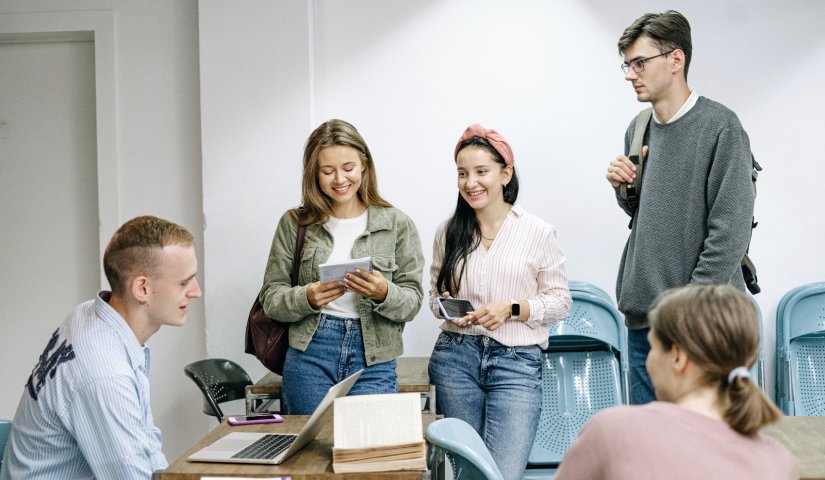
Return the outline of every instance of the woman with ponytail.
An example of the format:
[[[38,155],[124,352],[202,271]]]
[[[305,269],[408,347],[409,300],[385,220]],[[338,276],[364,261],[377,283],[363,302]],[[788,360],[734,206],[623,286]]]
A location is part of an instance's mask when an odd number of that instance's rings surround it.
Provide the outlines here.
[[[776,441],[759,433],[761,427],[779,420],[781,413],[750,378],[749,368],[757,358],[759,346],[759,330],[755,306],[743,292],[729,285],[691,285],[663,293],[649,317],[651,328],[648,339],[652,347],[646,363],[658,401],[643,406],[621,406],[605,410],[595,415],[582,430],[578,438],[566,455],[556,476],[556,480],[575,479],[723,479],[776,480],[797,478],[795,459],[786,448]]]
[[[430,299],[431,308],[436,317],[443,318],[436,301],[438,297],[468,299],[476,309],[463,317],[444,321],[429,363],[429,378],[436,387],[437,410],[444,415],[462,419],[475,428],[483,438],[505,479],[521,479],[537,429],[541,407],[541,364],[540,347],[548,345],[547,325],[567,317],[572,303],[567,285],[564,262],[553,227],[516,204],[519,189],[512,150],[506,140],[495,131],[475,124],[467,128],[457,143],[454,153],[457,171],[458,199],[454,214],[439,227],[434,238]]]

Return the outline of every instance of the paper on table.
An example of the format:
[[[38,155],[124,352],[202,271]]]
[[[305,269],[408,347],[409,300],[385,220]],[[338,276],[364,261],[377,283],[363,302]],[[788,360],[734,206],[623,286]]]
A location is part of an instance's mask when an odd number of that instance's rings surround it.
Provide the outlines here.
[[[319,265],[319,272],[320,282],[323,283],[334,281],[343,281],[347,273],[354,273],[357,268],[366,271],[372,271],[371,257],[363,257],[338,263],[325,263]]]
[[[420,395],[416,393],[400,393],[398,394],[364,395],[342,397],[335,400],[334,411],[334,445],[335,449],[361,448],[419,442],[423,440],[423,433]]]

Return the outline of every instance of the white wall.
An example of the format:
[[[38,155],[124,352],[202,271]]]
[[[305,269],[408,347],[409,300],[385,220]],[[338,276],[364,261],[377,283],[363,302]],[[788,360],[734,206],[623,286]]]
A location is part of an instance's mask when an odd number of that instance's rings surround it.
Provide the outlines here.
[[[93,224],[101,223],[101,236],[108,240],[116,226],[137,215],[153,214],[178,222],[192,231],[196,238],[198,254],[202,264],[203,254],[197,9],[195,0],[169,2],[161,0],[138,2],[114,0],[77,0],[68,6],[62,1],[4,0],[0,5],[4,31],[16,31],[15,24],[37,24],[50,31],[71,17],[76,25],[99,23],[100,12],[109,12],[109,25],[96,25],[108,34],[96,39],[95,50],[114,51],[113,60],[97,64],[96,68],[111,69],[105,75],[114,79],[105,85],[98,84],[98,113],[98,144],[99,174],[105,178],[113,171],[113,185],[100,185],[101,211],[86,211]],[[164,452],[173,460],[206,431],[209,419],[200,412],[201,395],[183,373],[184,364],[205,357],[205,333],[202,302],[194,302],[188,324],[181,329],[163,328],[147,342],[152,351],[151,381],[153,414],[164,435]],[[0,348],[29,356],[27,363],[31,369],[48,338],[30,336],[0,336]],[[54,305],[55,299],[46,292],[59,287],[47,272],[40,272],[43,292],[39,299],[53,309],[67,313],[76,305]],[[23,386],[0,384],[1,395],[19,398]],[[111,106],[115,116],[101,118],[100,103]],[[113,122],[116,132],[101,139],[100,133],[111,130]],[[38,251],[20,251],[19,256],[38,255]],[[116,136],[116,155],[109,156],[107,149],[114,146]],[[11,418],[14,412],[3,410],[0,417]],[[43,319],[58,324],[63,317]],[[88,291],[85,298],[92,299],[95,291]]]
[[[366,137],[376,158],[382,193],[416,220],[428,259],[435,225],[450,213],[456,196],[451,150],[464,127],[474,120],[498,129],[512,142],[523,187],[520,203],[557,226],[571,278],[591,281],[611,291],[627,225],[602,176],[607,162],[621,151],[624,130],[639,107],[622,77],[615,43],[623,28],[644,11],[682,10],[693,24],[695,50],[689,84],[701,93],[734,108],[748,131],[758,160],[765,166],[756,207],[759,221],[752,248],[765,292],[759,296],[772,349],[774,307],[783,293],[801,283],[824,279],[825,259],[818,249],[825,241],[825,197],[819,184],[824,168],[817,140],[825,136],[819,114],[825,107],[819,80],[825,72],[825,36],[817,22],[825,16],[825,5],[815,0],[778,3],[766,1],[674,2],[585,0],[495,2],[463,0],[388,2],[379,0],[173,1],[77,0],[70,5],[74,11],[111,10],[114,16],[116,106],[118,223],[145,212],[185,224],[197,236],[205,298],[192,309],[187,327],[161,330],[151,340],[153,410],[171,460],[206,432],[208,421],[199,411],[200,395],[182,373],[183,365],[206,356],[223,356],[240,361],[256,378],[264,373],[251,357],[242,353],[242,330],[250,302],[259,287],[275,222],[284,210],[299,203],[300,152],[307,135],[316,124],[334,116],[352,121]],[[428,355],[436,334],[436,324],[424,309],[404,332],[407,355]],[[0,12],[66,12],[66,3],[55,0],[2,0]],[[29,344],[39,352],[45,339],[0,337],[3,347]],[[19,386],[1,385],[2,394],[19,396]]]
[[[456,196],[452,148],[466,125],[476,120],[505,134],[513,147],[522,184],[521,204],[558,227],[570,278],[594,282],[612,293],[619,259],[627,234],[627,219],[617,207],[603,174],[609,161],[622,151],[624,130],[641,107],[622,75],[616,42],[624,28],[645,11],[681,10],[693,24],[694,52],[689,81],[691,88],[734,109],[749,133],[754,152],[765,169],[759,183],[756,230],[752,250],[764,292],[757,298],[763,311],[770,361],[772,357],[775,307],[784,292],[799,284],[825,279],[825,258],[817,248],[825,239],[823,189],[816,184],[823,168],[816,140],[825,133],[817,115],[825,105],[818,83],[825,73],[825,36],[815,22],[825,16],[825,3],[799,0],[788,3],[725,1],[712,3],[639,1],[472,1],[290,0],[272,6],[263,1],[227,2],[201,0],[201,63],[203,99],[205,212],[209,227],[206,235],[208,353],[237,359],[257,377],[265,370],[240,350],[241,334],[251,299],[259,287],[272,234],[281,212],[299,203],[300,152],[307,135],[320,122],[334,117],[349,120],[363,133],[375,156],[382,194],[416,220],[428,260],[435,226],[453,210]],[[406,355],[429,355],[438,327],[425,307],[405,331]]]

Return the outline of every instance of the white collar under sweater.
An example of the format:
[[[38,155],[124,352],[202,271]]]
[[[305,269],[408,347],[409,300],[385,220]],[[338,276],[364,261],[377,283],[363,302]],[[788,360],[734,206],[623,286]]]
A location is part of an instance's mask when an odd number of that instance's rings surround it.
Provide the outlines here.
[[[683,105],[669,121],[664,123],[671,123],[677,120],[686,114],[697,103],[699,95],[693,90]],[[662,124],[656,116],[655,109],[653,111],[652,119],[658,124]]]

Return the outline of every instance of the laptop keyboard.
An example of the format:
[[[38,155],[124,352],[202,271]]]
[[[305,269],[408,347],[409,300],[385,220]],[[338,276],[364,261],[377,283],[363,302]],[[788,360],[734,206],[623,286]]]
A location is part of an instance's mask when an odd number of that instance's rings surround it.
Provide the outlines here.
[[[271,434],[262,437],[231,457],[241,459],[273,459],[288,448],[294,442],[297,437],[296,435],[291,435]]]

